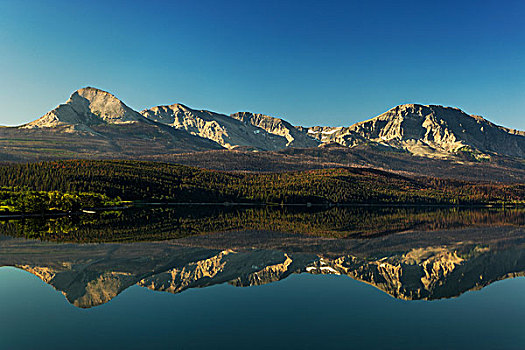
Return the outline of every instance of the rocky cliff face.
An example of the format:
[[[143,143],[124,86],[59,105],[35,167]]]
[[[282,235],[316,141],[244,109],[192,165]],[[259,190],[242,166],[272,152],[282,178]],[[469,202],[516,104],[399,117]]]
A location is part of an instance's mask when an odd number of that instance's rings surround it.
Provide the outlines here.
[[[311,137],[315,138],[321,142],[321,147],[333,147],[337,145],[342,146],[349,147],[353,147],[361,144],[365,144],[370,141],[366,138],[355,132],[348,127],[328,127],[314,126],[316,127],[306,128],[307,132]]]
[[[404,149],[416,155],[435,157],[446,157],[459,152],[468,152],[483,157],[481,153],[492,153],[521,158],[525,157],[525,137],[520,132],[495,125],[481,117],[468,115],[459,109],[434,105],[426,106],[414,104],[407,104],[398,106],[372,119],[358,123],[346,128],[316,127],[308,129],[308,133],[325,143],[335,142],[345,146],[351,146],[368,141],[381,143],[394,147]]]
[[[239,113],[232,114],[231,117],[241,121],[246,125],[250,124],[265,130],[269,133],[283,137],[287,140],[286,147],[310,148],[318,146],[320,142],[307,134],[302,130],[295,127],[289,123],[281,119],[261,114],[256,114],[248,112],[237,112]]]
[[[286,138],[269,132],[254,125],[245,123],[229,116],[208,111],[202,110],[194,110],[181,104],[175,104],[168,106],[159,106],[140,112],[144,117],[170,126],[174,128],[184,130],[192,134],[215,141],[222,146],[229,149],[233,149],[241,147],[259,150],[278,150],[286,147],[288,142]]]

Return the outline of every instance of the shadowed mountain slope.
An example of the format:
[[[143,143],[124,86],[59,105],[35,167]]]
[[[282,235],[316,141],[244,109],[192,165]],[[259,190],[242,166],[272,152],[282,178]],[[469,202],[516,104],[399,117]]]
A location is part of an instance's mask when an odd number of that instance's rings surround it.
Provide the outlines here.
[[[525,183],[525,160],[499,156],[492,156],[490,160],[482,161],[476,159],[467,154],[463,154],[455,160],[420,157],[414,156],[405,151],[375,143],[359,145],[351,148],[342,146],[320,147],[305,149],[291,148],[273,152],[254,152],[223,150],[159,156],[150,156],[142,158],[148,160],[163,161],[218,170],[233,171],[268,172],[275,172],[342,167],[369,167],[409,175],[433,176],[443,178],[450,178],[474,181],[492,181],[512,183]]]

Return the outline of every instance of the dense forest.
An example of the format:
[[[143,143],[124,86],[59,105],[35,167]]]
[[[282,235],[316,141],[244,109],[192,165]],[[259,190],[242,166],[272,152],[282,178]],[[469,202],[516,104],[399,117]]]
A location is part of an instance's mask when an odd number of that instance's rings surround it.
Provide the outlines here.
[[[342,238],[351,237],[370,237],[408,230],[435,230],[482,226],[505,225],[521,226],[525,225],[524,209],[513,209],[413,207],[304,207],[256,206],[252,207],[214,206],[180,206],[145,208],[134,208],[121,211],[100,212],[92,215],[87,214],[49,218],[37,217],[13,220],[0,221],[0,235],[6,235],[56,241],[87,242],[126,242],[170,239],[215,232],[257,230]]]
[[[234,202],[288,204],[371,204],[375,203],[452,204],[520,203],[525,200],[525,185],[516,185],[476,183],[427,177],[409,177],[367,168],[342,168],[266,174],[256,173],[231,173],[156,162],[72,160],[22,164],[12,164],[0,166],[0,186],[5,191],[59,191],[63,193],[97,193],[108,197],[136,201],[148,201],[208,203]]]

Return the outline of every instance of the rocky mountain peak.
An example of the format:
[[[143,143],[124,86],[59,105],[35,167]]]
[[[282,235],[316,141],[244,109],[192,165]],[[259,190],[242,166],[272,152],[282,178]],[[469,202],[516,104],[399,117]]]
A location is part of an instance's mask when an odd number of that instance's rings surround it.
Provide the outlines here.
[[[60,105],[37,120],[22,127],[27,128],[45,128],[63,126],[68,126],[72,128],[71,130],[81,130],[88,131],[90,126],[100,124],[117,124],[130,123],[145,120],[140,114],[127,106],[120,100],[110,93],[93,87],[87,87],[75,91],[65,103]]]
[[[71,96],[67,103],[71,104],[75,107],[79,107],[79,111],[84,113],[89,116],[93,117],[93,115],[101,119],[109,124],[114,124],[134,122],[143,119],[139,113],[131,109],[111,93],[92,87],[87,87],[78,90]]]
[[[106,96],[115,99],[117,99],[114,95],[104,90],[98,88],[87,86],[88,87],[81,88],[71,94],[73,95],[71,96],[78,95],[90,100],[98,96]]]
[[[515,157],[525,157],[525,139],[522,133],[499,126],[492,123],[480,116],[470,115],[457,108],[438,105],[401,104],[371,119],[344,128],[322,127],[309,128],[308,133],[325,143],[335,142],[351,147],[366,142],[376,142],[403,149],[415,155],[436,158],[448,158],[463,151],[476,158],[480,157],[484,159],[491,153]]]

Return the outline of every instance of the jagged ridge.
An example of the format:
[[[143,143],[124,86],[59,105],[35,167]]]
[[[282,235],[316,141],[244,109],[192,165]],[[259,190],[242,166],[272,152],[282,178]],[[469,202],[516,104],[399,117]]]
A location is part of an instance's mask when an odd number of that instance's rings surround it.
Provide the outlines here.
[[[386,144],[393,147],[404,149],[415,155],[421,155],[443,157],[460,152],[494,153],[508,156],[525,158],[525,139],[522,132],[505,128],[494,124],[479,116],[471,116],[456,108],[432,105],[404,104],[396,107],[372,119],[358,123],[346,128],[315,127],[307,129],[309,133],[324,143],[335,142],[345,146],[352,146],[368,141]]]
[[[495,156],[511,157],[521,159],[525,158],[525,132],[505,128],[494,124],[479,116],[469,115],[456,108],[433,105],[406,104],[398,106],[374,118],[345,127],[318,126],[309,128],[294,126],[282,119],[248,112],[235,113],[230,116],[205,110],[195,110],[181,104],[153,107],[139,113],[130,108],[112,94],[92,87],[77,90],[65,104],[60,105],[37,120],[17,128],[0,128],[0,139],[3,134],[9,139],[15,139],[18,132],[23,139],[24,130],[41,130],[39,134],[27,136],[34,139],[55,138],[59,133],[82,133],[103,136],[111,148],[115,137],[124,139],[131,134],[132,138],[152,141],[164,145],[161,149],[182,151],[209,150],[225,148],[264,151],[275,151],[290,148],[306,148],[334,146],[351,147],[363,145],[382,146],[420,156],[453,160],[467,160],[477,162],[490,160]],[[15,153],[11,140],[6,150],[12,152],[2,158],[17,160],[17,152],[26,152],[25,143],[16,146]],[[61,153],[61,148],[53,141],[53,152]],[[105,153],[99,150],[81,153],[92,155]],[[146,152],[146,147],[133,152],[139,154]],[[111,151],[123,153],[120,146]],[[114,126],[110,133],[104,126]],[[67,158],[75,158],[74,152]],[[24,155],[20,159],[32,156]],[[141,129],[148,130],[142,134]],[[151,151],[148,155],[159,151]]]
[[[192,134],[212,140],[224,147],[229,149],[233,149],[241,147],[246,147],[258,150],[277,150],[282,149],[291,145],[290,141],[284,134],[277,132],[273,129],[247,122],[233,116],[229,116],[204,110],[195,110],[181,104],[174,104],[167,106],[158,106],[141,112],[141,114],[147,118],[173,127],[178,129],[182,129]],[[314,147],[318,144],[312,138],[312,142],[308,144],[302,144],[303,147]]]

